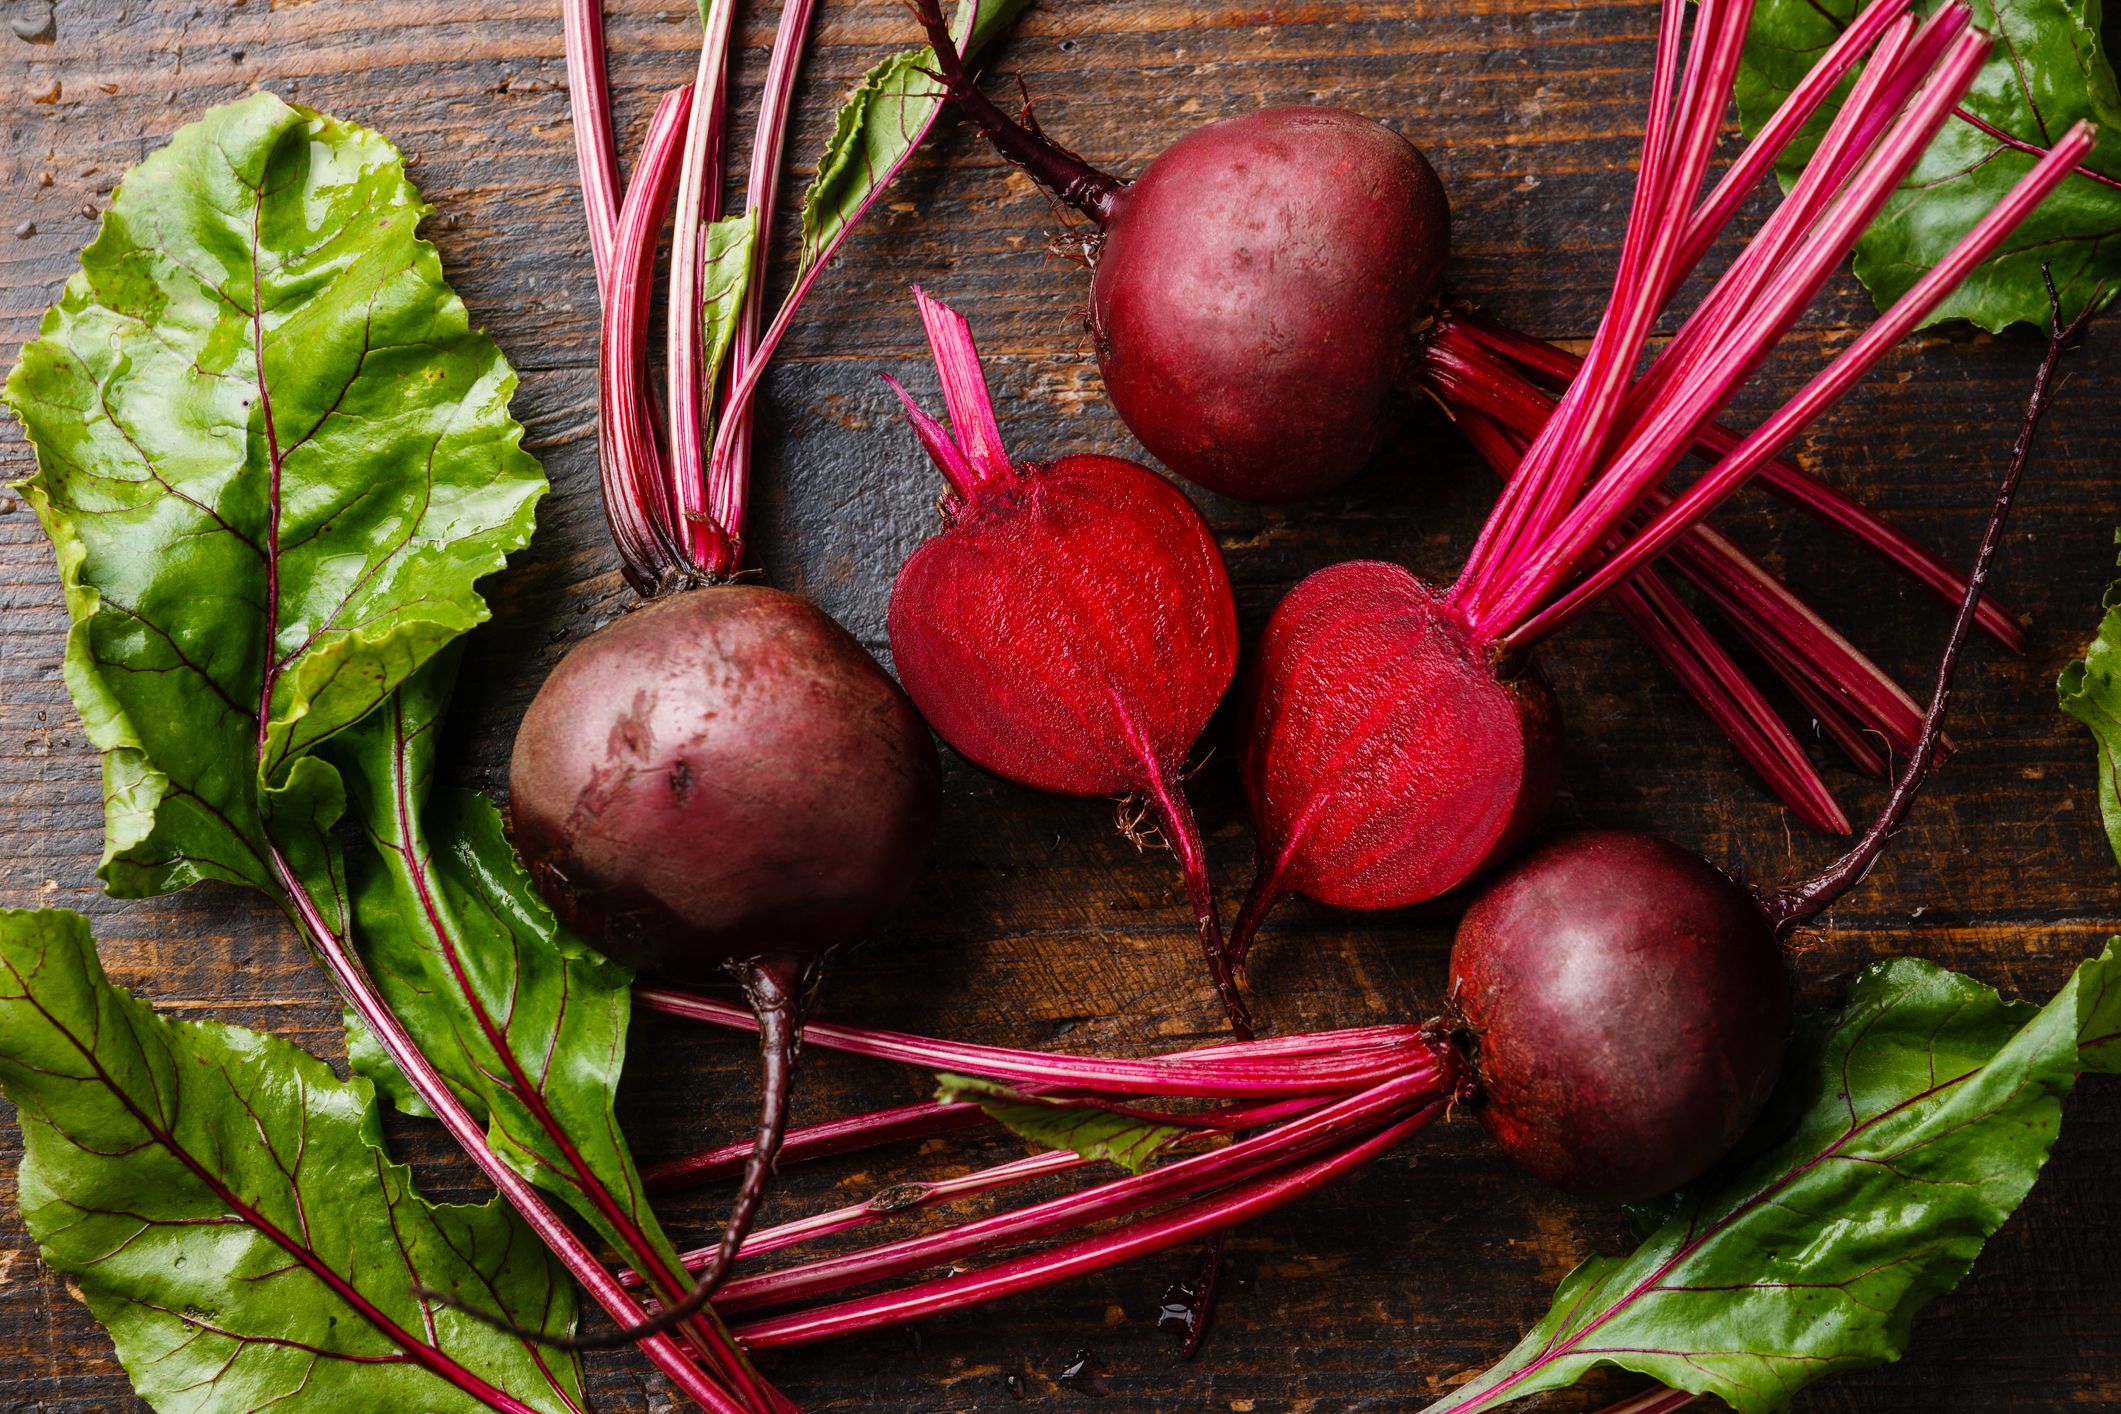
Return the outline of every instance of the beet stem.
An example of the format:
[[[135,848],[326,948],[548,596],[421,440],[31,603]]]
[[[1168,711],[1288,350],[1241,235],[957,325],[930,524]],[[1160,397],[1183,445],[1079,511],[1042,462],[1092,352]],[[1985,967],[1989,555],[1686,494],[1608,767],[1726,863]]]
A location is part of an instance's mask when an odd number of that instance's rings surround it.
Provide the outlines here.
[[[565,0],[563,7],[564,38],[570,106],[580,182],[593,261],[600,291],[608,281],[618,223],[620,183],[611,124],[611,110],[601,0]]]
[[[941,1181],[896,1185],[866,1201],[752,1232],[737,1255],[740,1263],[774,1252],[893,1218],[897,1214],[1072,1170],[1094,1162],[1064,1150],[1053,1150]],[[1167,1122],[1198,1127],[1198,1133],[1176,1141],[1177,1145],[1195,1145],[1211,1139],[1228,1137],[1247,1127],[1278,1123],[1316,1111],[1325,1102],[1313,1097],[1232,1107],[1202,1115],[1178,1114],[1162,1116]],[[680,1254],[687,1269],[697,1269],[711,1257],[714,1248],[702,1248]],[[638,1275],[623,1271],[619,1279],[629,1287],[640,1283]],[[727,1307],[729,1288],[725,1287],[717,1309]]]
[[[1765,462],[1758,473],[1763,486],[1781,499],[1856,541],[1954,607],[1964,592],[1964,578],[1951,565],[1876,512],[1787,459],[1778,457]],[[1511,329],[1472,309],[1441,313],[1423,349],[1424,368],[1417,376],[1418,385],[1439,397],[1456,417],[1459,402],[1440,380],[1429,376],[1430,366],[1471,344],[1502,357],[1552,389],[1565,389],[1581,367],[1581,359],[1545,341]],[[1983,598],[1977,625],[1993,639],[2014,653],[2024,651],[2025,633],[2015,614],[1991,595]],[[1739,444],[1741,436],[1718,421],[1704,425],[1693,451],[1713,459],[1727,454]],[[1495,369],[1492,377],[1508,378],[1507,370]],[[1487,377],[1490,366],[1481,364],[1479,372]]]
[[[520,1338],[533,1339],[559,1350],[577,1352],[616,1349],[662,1335],[685,1324],[704,1311],[729,1274],[754,1220],[785,1131],[805,1002],[818,970],[815,957],[778,956],[754,959],[740,966],[744,989],[758,1023],[761,1060],[761,1099],[759,1124],[721,1240],[685,1295],[645,1320],[608,1331],[554,1338],[440,1293],[436,1298],[488,1325]]]
[[[1252,1042],[1255,1033],[1224,937],[1198,825],[1182,789],[1174,788],[1160,767],[1151,776],[1152,803],[1169,844],[1181,868],[1196,921],[1201,946],[1213,986],[1224,1007],[1233,1035],[1240,1041]]]
[[[1319,1188],[1404,1142],[1446,1112],[1448,1102],[1436,1099],[1415,1113],[1364,1140],[1323,1159],[1119,1227],[1111,1231],[974,1272],[927,1282],[899,1291],[761,1321],[739,1329],[739,1336],[752,1350],[807,1343],[932,1315],[1035,1289],[1180,1245],[1265,1213]]]
[[[677,184],[682,141],[695,93],[687,86],[665,95],[655,111],[633,181],[621,206],[614,246],[599,358],[600,398],[605,424],[599,443],[599,472],[607,523],[630,584],[643,596],[659,592],[684,560],[669,534],[668,490],[645,391],[646,338],[657,237]]]
[[[756,232],[749,286],[727,360],[727,396],[707,469],[708,512],[733,547],[739,560],[749,491],[754,407],[750,393],[778,341],[777,332],[762,340],[761,329],[774,222],[777,209],[782,162],[798,70],[815,9],[815,0],[783,0],[757,120],[747,182],[746,209],[755,218]],[[784,303],[783,311],[789,313],[809,287],[802,281]]]
[[[1326,1105],[1309,1105],[1304,1113],[1257,1136],[1013,1210],[739,1280],[725,1288],[717,1309],[730,1314],[775,1307],[1055,1235],[1174,1199],[1187,1198],[1282,1169],[1432,1101],[1449,1089],[1429,1073],[1390,1077],[1362,1092]]]
[[[730,539],[709,518],[702,428],[710,418],[713,388],[703,386],[702,329],[705,226],[718,215],[728,58],[735,7],[732,0],[714,0],[707,15],[693,89],[695,100],[687,127],[679,177],[668,292],[666,376],[670,450],[669,493],[674,513],[669,529],[694,567],[709,576],[725,574],[735,567]]]
[[[1102,228],[1108,221],[1125,184],[1095,168],[1045,135],[1009,117],[985,96],[968,72],[937,0],[908,0],[909,7],[921,25],[937,61],[936,79],[1001,155]]]
[[[1957,665],[1984,584],[1998,548],[2039,427],[2051,403],[2055,372],[2061,359],[2084,333],[2101,302],[2094,300],[2066,328],[2061,319],[2060,302],[2049,279],[2051,310],[2050,340],[2028,399],[2011,457],[1998,490],[1968,580],[1969,586],[1940,658],[1935,684],[1917,744],[1879,815],[1854,846],[1819,875],[1766,901],[1763,906],[1779,936],[1818,916],[1869,874],[1893,833],[1902,825],[1936,759]]]
[[[1048,1085],[1111,1094],[1181,1098],[1258,1100],[1344,1094],[1372,1083],[1378,1074],[1436,1062],[1433,1049],[1420,1026],[1392,1025],[1217,1043],[1146,1059],[1071,1056],[930,1038],[901,1033],[812,1021],[805,1026],[805,1040],[815,1047],[1017,1084]],[[742,1032],[757,1030],[757,1021],[747,1009],[706,995],[660,987],[636,987],[635,1000],[645,1009]]]
[[[2076,124],[2048,158],[2025,177],[1941,260],[1808,384],[1682,494],[1645,529],[1556,602],[1505,635],[1520,648],[1558,629],[1615,582],[1660,552],[1729,494],[1848,390],[1956,288],[2070,172],[2091,146],[2091,128]],[[1857,184],[1877,175],[1874,191],[1837,207],[1822,226],[1823,239],[1795,261],[1780,293],[1772,293],[1762,326],[1779,336],[1853,239],[1928,144],[1928,111],[1899,130],[1910,140],[1898,154],[1885,147]],[[1725,358],[1671,414],[1671,422],[1685,424],[1705,415],[1744,372],[1741,358]],[[1933,109],[1939,96],[1962,91],[1985,49],[1985,41],[1956,48],[1959,63],[1921,96]],[[1522,607],[1534,605],[1581,556],[1565,548],[1549,558],[1517,598]],[[1661,479],[1661,446],[1641,459],[1652,479]]]
[[[1743,324],[1713,346],[1656,408],[1645,415],[1590,488],[1468,612],[1469,620],[1523,647],[1566,620],[1553,609],[1534,611],[1599,548],[1649,488],[1660,482],[1699,430],[1765,358],[1929,145],[1952,99],[1973,79],[1988,49],[1985,37],[1965,32],[1953,47],[1952,54],[1793,253],[1766,277],[1758,297],[1731,308]],[[1673,504],[1690,508],[1690,514],[1665,513],[1666,530],[1640,533],[1594,573],[1601,589],[1624,576],[1606,569],[1647,562],[1639,546],[1662,547],[1716,503],[1701,494],[1705,486],[1727,495],[1787,438],[1761,435],[1782,426],[1794,409],[1806,412],[1803,421],[1787,427],[1791,434],[1822,410],[1920,319],[1887,314],[1828,368],[1849,376],[1819,379],[1741,444],[1758,455],[1725,458]],[[2016,198],[2005,198],[1960,249],[1979,249],[1988,235],[1998,242],[2025,211]],[[1717,284],[1723,290],[1745,288],[1759,272],[1746,257],[1776,244],[1764,234]],[[1952,288],[1927,277],[1920,284],[1925,313]],[[1803,178],[1784,210],[1804,204]],[[1950,257],[1929,275],[1960,269]],[[1589,598],[1565,601],[1579,609]]]
[[[987,1124],[985,1112],[972,1102],[942,1104],[930,1101],[793,1129],[785,1136],[779,1160],[781,1165],[826,1158],[909,1140],[925,1139]],[[643,1172],[644,1189],[651,1197],[677,1192],[739,1172],[751,1152],[751,1142],[744,1141],[651,1166]]]
[[[1193,1285],[1193,1298],[1186,1310],[1184,1339],[1179,1352],[1181,1359],[1190,1361],[1196,1357],[1210,1327],[1217,1294],[1227,1231],[1223,1229],[1212,1234],[1206,1243],[1201,1267]]]

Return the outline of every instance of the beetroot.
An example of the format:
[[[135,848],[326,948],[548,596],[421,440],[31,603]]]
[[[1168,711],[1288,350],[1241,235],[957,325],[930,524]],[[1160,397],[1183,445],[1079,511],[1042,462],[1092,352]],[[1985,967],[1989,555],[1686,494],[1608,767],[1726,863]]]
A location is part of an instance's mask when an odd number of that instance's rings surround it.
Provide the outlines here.
[[[1452,952],[1449,990],[1482,1095],[1479,1120],[1511,1158],[1543,1180],[1574,1192],[1617,1201],[1646,1199],[1690,1181],[1736,1143],[1772,1090],[1792,1021],[1792,995],[1778,942],[1757,901],[1719,870],[1673,844],[1634,833],[1571,834],[1545,844],[1501,875],[1463,917]]]
[[[566,1343],[577,1349],[621,1345],[676,1328],[706,1308],[753,1223],[785,1129],[802,1018],[829,956],[869,934],[912,885],[938,812],[941,770],[932,738],[902,691],[851,635],[806,600],[760,585],[740,584],[750,451],[750,389],[816,271],[807,272],[763,336],[764,243],[753,252],[747,298],[721,364],[703,323],[699,282],[706,223],[719,212],[730,4],[709,14],[696,86],[665,98],[652,120],[637,170],[614,211],[616,173],[601,133],[585,133],[585,188],[601,296],[599,472],[605,512],[625,577],[643,604],[578,644],[546,680],[520,726],[510,769],[513,831],[539,889],[558,915],[609,956],[679,983],[739,985],[760,1029],[760,1121],[713,1259],[686,1293],[667,1293],[648,1320]],[[746,207],[759,226],[770,227],[793,75],[812,6],[786,6],[760,112]],[[660,230],[676,201],[666,419],[648,392],[646,349]],[[580,55],[595,26],[580,10],[570,10],[570,52]],[[602,76],[577,73],[589,101]]]
[[[899,391],[920,440],[950,484],[941,505],[945,529],[910,555],[893,586],[888,623],[894,658],[908,692],[935,730],[969,761],[1016,782],[1061,794],[1137,799],[1146,806],[1184,871],[1212,978],[1239,1034],[1249,1031],[1243,1005],[1223,965],[1222,935],[1197,827],[1181,787],[1186,760],[1233,677],[1237,654],[1236,616],[1229,581],[1213,535],[1199,513],[1176,486],[1135,463],[1102,456],[1068,456],[1049,463],[1013,463],[1003,445],[971,332],[962,316],[915,290],[953,424],[947,431]]]
[[[1420,151],[1388,127],[1343,109],[1279,106],[1201,127],[1168,149],[1107,204],[1091,288],[1090,329],[1106,385],[1118,412],[1148,449],[1171,468],[1208,489],[1246,500],[1280,502],[1310,497],[1351,476],[1372,458],[1403,412],[1402,371],[1412,358],[1413,335],[1432,302],[1449,250],[1449,210],[1440,181]]]
[[[1318,572],[1284,598],[1267,625],[1240,703],[1247,729],[1243,777],[1260,833],[1261,880],[1252,902],[1295,890],[1341,908],[1377,909],[1446,891],[1516,845],[1548,806],[1559,774],[1559,711],[1537,672],[1498,676],[1440,593],[1401,567],[1379,562],[1349,562]],[[1377,809],[1376,801],[1418,798],[1423,809],[1397,812]]]
[[[785,953],[818,959],[865,936],[909,890],[939,807],[939,769],[932,741],[905,695],[847,632],[805,600],[762,586],[730,585],[658,598],[579,644],[549,676],[517,732],[510,778],[515,838],[543,895],[567,921],[621,961],[677,981],[723,981],[731,964]]]

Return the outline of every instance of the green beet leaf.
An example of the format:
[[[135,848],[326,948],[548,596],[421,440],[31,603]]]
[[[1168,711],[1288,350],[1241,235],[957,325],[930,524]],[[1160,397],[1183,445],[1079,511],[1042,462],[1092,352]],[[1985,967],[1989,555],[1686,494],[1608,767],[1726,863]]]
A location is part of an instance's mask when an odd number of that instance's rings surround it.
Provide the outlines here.
[[[544,479],[508,409],[516,376],[444,281],[436,251],[415,233],[428,210],[383,137],[259,93],[213,110],[128,174],[75,274],[6,384],[6,397],[36,446],[38,469],[23,488],[55,545],[72,618],[64,672],[90,738],[104,754],[107,850],[100,873],[116,895],[151,896],[209,877],[274,890],[267,823],[306,876],[326,873],[329,852],[317,836],[343,805],[331,775],[300,764],[316,745],[373,710],[428,657],[487,615],[472,585],[528,540]]]
[[[932,50],[924,47],[899,53],[870,69],[837,111],[835,127],[801,204],[802,241],[801,270],[807,271],[826,260],[919,145],[940,114],[944,102],[943,87],[929,75],[936,63]],[[953,27],[969,60],[999,36],[1027,6],[1030,0],[970,0],[959,8]]]
[[[1975,22],[1997,42],[1956,117],[1952,117],[1857,247],[1854,271],[1883,307],[1901,296],[2034,164],[2036,157],[1982,130],[1975,122],[2043,151],[2078,119],[2098,123],[2101,137],[2083,172],[2069,179],[2016,231],[1999,254],[1977,269],[1928,321],[1961,318],[1995,332],[2021,321],[2045,328],[2050,312],[2040,267],[2050,262],[2068,317],[2121,284],[2121,96],[2101,38],[2099,0],[1973,0]],[[1864,0],[1761,0],[1748,36],[1738,88],[1740,119],[1754,133],[1863,5]],[[1786,155],[1780,174],[1789,184],[1827,125],[1831,103]]]
[[[947,1073],[938,1075],[937,1099],[940,1103],[975,1102],[994,1121],[1044,1150],[1073,1152],[1083,1158],[1110,1162],[1131,1173],[1142,1173],[1158,1153],[1194,1131],[1092,1101],[1033,1097],[1006,1085],[984,1079]]]
[[[2081,658],[2064,669],[2058,684],[2060,706],[2090,729],[2098,747],[2098,797],[2109,842],[2121,860],[2121,581],[2108,588],[2103,604],[2104,616],[2097,632]]]
[[[1757,1131],[1769,1147],[1737,1159],[1671,1204],[1663,1221],[1632,1256],[1590,1258],[1563,1280],[1549,1313],[1501,1363],[1429,1408],[1428,1414],[1468,1414],[1573,1383],[1597,1365],[1620,1366],[1690,1392],[1716,1396],[1743,1414],[1779,1412],[1801,1387],[1825,1375],[1898,1358],[1916,1310],[1955,1285],[2033,1184],[2056,1137],[2062,1106],[2080,1068],[2113,1069],[2113,1035],[2121,1026],[2121,939],[2116,939],[2045,1007],[2006,1002],[1978,982],[1914,959],[1876,964],[1859,975],[1838,1015],[1808,1017],[1795,1041],[1781,1090]]]
[[[451,651],[430,662],[374,713],[332,743],[328,754],[341,768],[369,848],[349,851],[355,938],[383,997],[472,1113],[485,1120],[494,1150],[519,1173],[561,1199],[624,1251],[645,1239],[677,1273],[678,1259],[650,1210],[612,1109],[626,1050],[632,975],[562,929],[536,894],[504,834],[500,813],[485,796],[434,785],[438,739],[457,661]],[[358,1022],[349,1016],[349,1051],[355,1065],[403,1109],[422,1109],[401,1075]]]
[[[480,1206],[430,1205],[383,1151],[374,1096],[365,1080],[339,1081],[322,1062],[280,1039],[227,1025],[168,1020],[105,978],[84,918],[63,911],[0,911],[0,1087],[17,1106],[26,1141],[19,1177],[21,1213],[47,1264],[70,1279],[111,1336],[138,1393],[162,1414],[433,1414],[494,1408],[482,1389],[552,1414],[580,1409],[579,1371],[573,1356],[533,1346],[415,1294],[415,1287],[457,1293],[556,1336],[573,1328],[573,1287],[526,1228],[496,1200]]]

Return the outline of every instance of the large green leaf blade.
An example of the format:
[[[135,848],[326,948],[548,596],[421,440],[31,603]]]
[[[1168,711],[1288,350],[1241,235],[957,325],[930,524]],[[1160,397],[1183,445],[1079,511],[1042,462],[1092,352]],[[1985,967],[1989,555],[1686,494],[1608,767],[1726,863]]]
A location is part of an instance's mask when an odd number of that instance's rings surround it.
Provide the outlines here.
[[[2051,265],[2068,317],[2121,285],[2121,97],[2101,39],[2099,0],[1972,0],[1975,23],[1997,39],[1991,54],[1961,106],[1963,114],[2042,152],[2079,119],[2100,125],[2099,143],[2084,165],[2098,175],[2069,178],[1930,318],[1930,323],[1961,317],[1994,332],[2023,321],[2045,328],[2050,312],[2040,268]],[[1953,117],[1856,248],[1855,271],[1883,308],[1904,293],[2035,163],[2035,156],[2000,140],[1964,117]],[[1739,110],[1747,131],[1756,131],[1867,0],[1763,0],[1755,10],[1738,85]],[[1788,185],[1824,131],[1832,108],[1818,116],[1787,156],[1780,173]]]
[[[1429,1408],[1432,1414],[1468,1414],[1573,1383],[1597,1365],[1618,1365],[1687,1391],[1714,1395],[1744,1414],[1779,1412],[1801,1387],[1827,1374],[1898,1358],[1916,1310],[1960,1281],[1985,1243],[2029,1191],[2053,1144],[2065,1098],[2103,1030],[2113,1025],[2121,983],[2121,940],[2115,940],[2044,1008],[2004,1002],[1983,985],[1923,962],[1903,958],[1859,974],[1839,1015],[1809,1019],[1795,1044],[1783,1087],[1759,1133],[1786,1136],[1680,1197],[1661,1224],[1629,1258],[1593,1257],[1562,1281],[1548,1315],[1495,1367]]]
[[[110,1335],[137,1391],[163,1414],[344,1414],[417,1414],[486,1408],[457,1385],[405,1357],[419,1342],[537,1410],[579,1408],[579,1372],[571,1356],[535,1348],[415,1293],[415,1286],[461,1293],[534,1328],[564,1334],[574,1322],[574,1290],[540,1245],[497,1200],[478,1207],[429,1205],[382,1150],[374,1097],[366,1081],[340,1082],[321,1061],[276,1038],[224,1025],[167,1020],[105,979],[84,919],[70,913],[0,911],[0,1085],[17,1106],[25,1136],[19,1207],[47,1263],[72,1279]]]
[[[353,817],[366,834],[368,848],[349,851],[353,932],[374,981],[397,1016],[468,1108],[486,1122],[494,1150],[516,1171],[564,1201],[621,1250],[632,1250],[644,1236],[674,1273],[678,1258],[653,1215],[614,1113],[614,1099],[625,1058],[633,975],[562,929],[532,887],[492,802],[472,791],[436,787],[437,743],[454,676],[455,653],[430,661],[377,712],[344,733],[328,751],[349,784]],[[422,1110],[401,1075],[350,1016],[348,1050],[356,1066],[403,1109]]]
[[[272,888],[263,812],[277,798],[298,814],[329,815],[331,788],[313,772],[282,796],[301,756],[381,703],[420,663],[487,614],[472,585],[527,540],[543,478],[507,408],[516,377],[443,280],[438,256],[415,232],[427,209],[383,137],[259,94],[214,110],[136,168],[120,186],[98,236],[7,383],[7,398],[36,444],[39,468],[24,489],[56,546],[72,617],[65,672],[91,738],[105,754],[106,880],[121,895],[157,894],[207,877]]]

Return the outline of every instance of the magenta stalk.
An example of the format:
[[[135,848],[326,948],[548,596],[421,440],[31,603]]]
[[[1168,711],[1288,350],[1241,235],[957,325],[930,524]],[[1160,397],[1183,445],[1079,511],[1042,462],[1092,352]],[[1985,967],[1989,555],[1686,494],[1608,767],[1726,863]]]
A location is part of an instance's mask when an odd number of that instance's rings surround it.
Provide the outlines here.
[[[768,1349],[830,1339],[1026,1292],[1198,1240],[1272,1210],[1324,1186],[1401,1143],[1443,1114],[1446,1103],[1437,1101],[1358,1144],[1283,1174],[1248,1182],[1229,1191],[1183,1205],[1154,1217],[1130,1222],[1111,1231],[975,1272],[923,1283],[898,1291],[789,1315],[767,1318],[738,1328],[738,1337],[750,1349]]]

